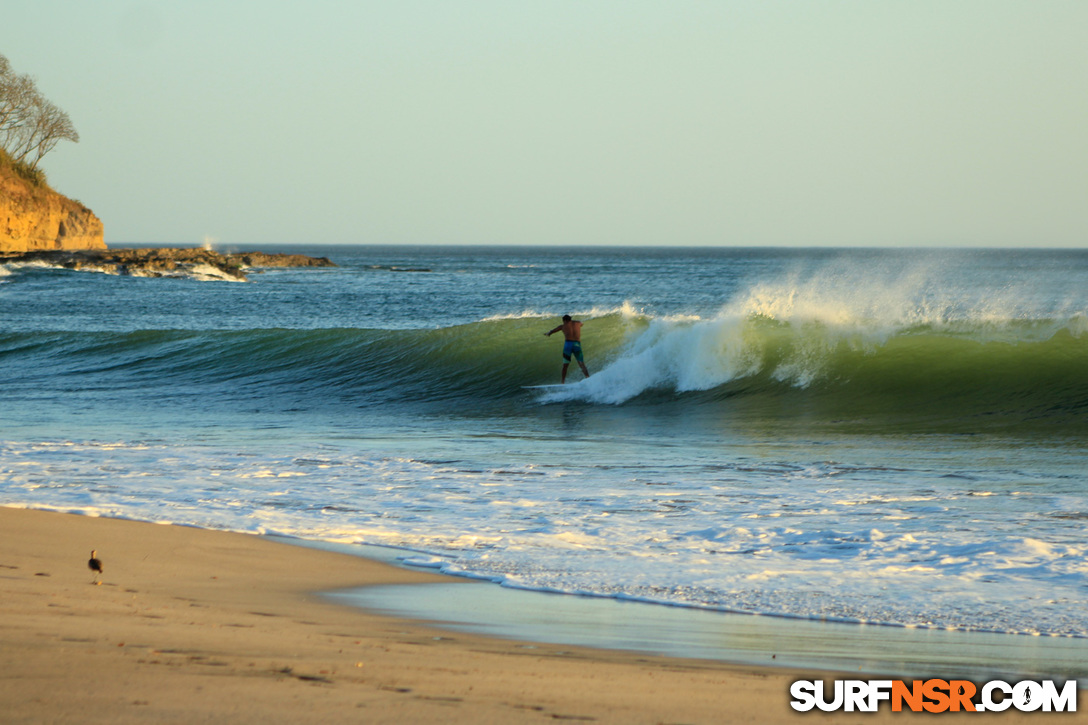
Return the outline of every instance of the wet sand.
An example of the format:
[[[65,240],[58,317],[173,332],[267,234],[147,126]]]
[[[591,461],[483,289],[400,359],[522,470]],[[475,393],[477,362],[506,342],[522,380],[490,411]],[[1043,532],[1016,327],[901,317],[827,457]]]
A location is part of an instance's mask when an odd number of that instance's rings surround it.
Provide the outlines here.
[[[428,624],[333,603],[321,593],[366,585],[450,582],[448,577],[403,570],[361,557],[280,543],[256,536],[0,507],[0,710],[4,723],[66,722],[395,723],[439,722],[488,723],[577,721],[610,723],[863,722],[910,719],[911,713],[794,713],[789,706],[789,683],[819,673],[500,639],[438,629]],[[1011,722],[1059,717],[1066,723],[1088,721],[1084,714],[944,714],[942,721],[964,717]],[[105,564],[97,586],[86,563],[93,548]]]

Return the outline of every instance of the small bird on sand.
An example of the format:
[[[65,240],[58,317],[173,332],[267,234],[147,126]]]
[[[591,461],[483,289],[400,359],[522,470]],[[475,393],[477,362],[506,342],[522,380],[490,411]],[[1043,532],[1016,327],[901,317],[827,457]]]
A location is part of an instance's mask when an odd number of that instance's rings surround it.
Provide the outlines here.
[[[88,562],[88,566],[94,573],[95,571],[93,584],[101,584],[98,581],[98,577],[103,571],[102,561],[95,555],[97,554],[96,550],[92,550],[91,557]]]

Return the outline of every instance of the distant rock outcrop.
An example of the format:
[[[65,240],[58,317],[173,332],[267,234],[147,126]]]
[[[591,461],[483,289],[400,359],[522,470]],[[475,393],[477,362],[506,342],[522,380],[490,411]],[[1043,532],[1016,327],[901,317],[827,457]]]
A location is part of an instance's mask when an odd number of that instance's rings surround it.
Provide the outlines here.
[[[335,266],[329,259],[292,254],[268,254],[260,252],[221,253],[203,247],[181,248],[107,249],[103,237],[103,223],[87,207],[54,191],[45,184],[32,182],[0,151],[0,214],[0,264],[29,264],[146,277],[192,277],[206,279],[246,280],[246,270],[267,267]]]
[[[324,257],[317,258],[296,254],[269,254],[258,252],[221,253],[201,247],[191,248],[163,248],[30,251],[14,254],[0,254],[0,263],[29,264],[143,277],[191,277],[207,279],[247,280],[246,271],[266,267],[336,267],[334,263]]]
[[[47,186],[34,184],[14,173],[7,166],[0,166],[0,253],[56,250],[105,249],[102,221],[87,207],[54,191]]]

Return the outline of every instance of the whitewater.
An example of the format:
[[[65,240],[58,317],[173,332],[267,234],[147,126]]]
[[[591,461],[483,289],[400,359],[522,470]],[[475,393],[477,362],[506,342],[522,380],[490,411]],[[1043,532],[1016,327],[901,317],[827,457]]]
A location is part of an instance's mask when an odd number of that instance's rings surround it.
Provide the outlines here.
[[[367,247],[291,248],[333,259],[336,269],[268,270],[239,285],[204,279],[149,280],[26,267],[0,268],[0,382],[5,392],[0,420],[0,504],[397,548],[403,562],[523,588],[782,617],[1003,633],[1088,638],[1088,567],[1083,529],[1088,515],[1088,254],[1078,251],[835,250]],[[525,387],[558,382],[561,342],[543,335],[567,312],[583,321],[588,380],[572,369],[568,386],[540,391]]]

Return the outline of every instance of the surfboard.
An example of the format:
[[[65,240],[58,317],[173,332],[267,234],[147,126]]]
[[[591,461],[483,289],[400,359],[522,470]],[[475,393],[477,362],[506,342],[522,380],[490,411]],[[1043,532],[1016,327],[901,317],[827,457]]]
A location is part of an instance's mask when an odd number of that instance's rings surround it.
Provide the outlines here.
[[[558,389],[566,387],[565,385],[561,384],[545,384],[541,385],[528,385],[520,386],[524,389],[531,390],[547,390]]]

